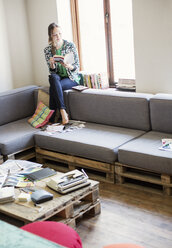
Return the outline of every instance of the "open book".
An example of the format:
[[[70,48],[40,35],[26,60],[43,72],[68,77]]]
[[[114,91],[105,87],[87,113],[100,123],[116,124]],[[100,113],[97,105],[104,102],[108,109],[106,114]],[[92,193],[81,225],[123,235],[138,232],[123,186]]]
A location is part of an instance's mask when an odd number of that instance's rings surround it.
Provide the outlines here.
[[[80,85],[76,85],[78,86],[74,86],[71,88],[78,91],[82,91],[88,89],[88,87],[86,86]]]
[[[68,64],[73,64],[74,62],[74,56],[72,52],[65,55],[66,56],[59,55],[55,55],[53,56],[56,63],[57,62],[62,62]]]

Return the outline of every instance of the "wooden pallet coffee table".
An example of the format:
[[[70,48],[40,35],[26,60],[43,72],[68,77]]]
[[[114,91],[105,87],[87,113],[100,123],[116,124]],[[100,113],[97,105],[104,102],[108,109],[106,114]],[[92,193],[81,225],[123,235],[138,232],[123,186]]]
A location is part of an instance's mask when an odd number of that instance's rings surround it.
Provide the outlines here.
[[[62,195],[47,187],[46,182],[51,178],[47,178],[40,181],[36,182],[36,188],[44,189],[48,191],[54,195],[54,198],[51,200],[38,205],[42,207],[42,208],[35,207],[32,201],[24,203],[16,201],[4,204],[0,204],[0,214],[2,213],[9,217],[21,222],[21,226],[25,224],[37,221],[50,220],[62,222],[74,227],[76,226],[76,221],[82,217],[83,215],[88,214],[94,216],[100,213],[99,188],[99,182],[90,180],[91,184],[88,186],[72,192],[65,195]],[[16,196],[20,194],[20,189],[15,189]],[[59,174],[63,173],[57,172]]]

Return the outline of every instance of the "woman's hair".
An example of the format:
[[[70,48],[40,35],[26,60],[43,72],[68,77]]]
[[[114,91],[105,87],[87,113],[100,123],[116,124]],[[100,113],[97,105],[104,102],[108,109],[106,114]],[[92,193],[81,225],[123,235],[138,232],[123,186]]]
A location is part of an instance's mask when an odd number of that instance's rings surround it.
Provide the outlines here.
[[[61,27],[59,25],[55,23],[51,23],[48,27],[48,41],[50,45],[52,42],[52,33],[54,28],[56,28]],[[52,44],[52,54],[55,55],[56,51],[56,49]]]
[[[52,41],[52,36],[51,36],[54,28],[56,28],[61,27],[55,23],[51,23],[48,27],[48,42],[51,43]]]

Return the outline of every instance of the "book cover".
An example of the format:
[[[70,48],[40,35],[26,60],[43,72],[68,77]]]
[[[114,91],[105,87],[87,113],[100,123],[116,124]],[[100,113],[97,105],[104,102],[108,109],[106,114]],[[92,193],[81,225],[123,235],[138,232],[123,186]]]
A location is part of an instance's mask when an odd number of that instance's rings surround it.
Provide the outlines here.
[[[74,56],[72,52],[65,55],[66,56],[59,55],[55,55],[53,56],[56,63],[57,62],[62,62],[68,64],[73,64],[74,62]]]
[[[3,187],[5,188],[1,188],[0,191],[0,203],[4,203],[13,201],[15,200],[15,196],[14,187]]]
[[[79,85],[78,86],[74,86],[71,88],[78,91],[82,91],[88,89],[88,87],[87,86]]]

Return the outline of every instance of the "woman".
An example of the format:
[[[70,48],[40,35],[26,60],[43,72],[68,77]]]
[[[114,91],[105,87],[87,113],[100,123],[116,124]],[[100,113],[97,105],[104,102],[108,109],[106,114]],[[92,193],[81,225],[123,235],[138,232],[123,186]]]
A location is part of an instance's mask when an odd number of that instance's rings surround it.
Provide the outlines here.
[[[72,42],[68,42],[67,40],[62,39],[62,32],[61,27],[54,23],[53,23],[48,26],[49,45],[44,49],[45,57],[49,68],[50,76],[49,74],[50,92],[50,109],[55,110],[52,116],[50,121],[53,122],[55,118],[56,110],[59,109],[61,114],[62,120],[62,124],[66,125],[69,121],[68,116],[64,102],[63,91],[70,89],[74,86],[78,85],[80,80],[78,72],[79,72],[79,66],[80,68],[78,54],[75,46]],[[64,56],[72,52],[74,59],[74,63],[70,64],[62,62],[55,62],[53,55],[60,55]]]

